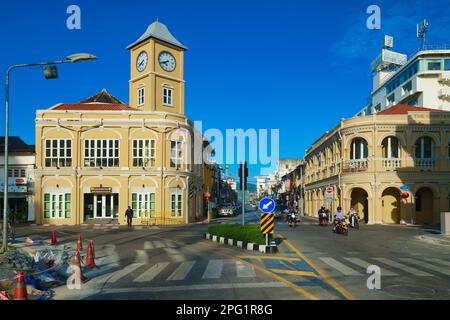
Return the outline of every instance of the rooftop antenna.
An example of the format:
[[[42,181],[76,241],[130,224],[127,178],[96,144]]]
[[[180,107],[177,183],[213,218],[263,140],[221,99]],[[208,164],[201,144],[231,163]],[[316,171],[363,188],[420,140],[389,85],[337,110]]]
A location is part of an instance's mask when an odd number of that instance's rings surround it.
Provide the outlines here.
[[[421,50],[424,50],[425,46],[425,37],[428,25],[428,23],[426,19],[424,19],[421,24],[420,28],[419,29],[419,24],[417,24],[417,38],[420,38],[421,40]]]

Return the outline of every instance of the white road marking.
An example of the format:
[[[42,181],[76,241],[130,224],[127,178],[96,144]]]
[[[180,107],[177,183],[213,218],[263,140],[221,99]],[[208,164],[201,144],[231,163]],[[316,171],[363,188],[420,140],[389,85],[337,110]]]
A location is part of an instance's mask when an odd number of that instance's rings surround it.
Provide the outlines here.
[[[246,265],[240,261],[236,261],[236,265],[237,277],[242,278],[256,277],[256,274],[254,268],[250,266]]]
[[[153,241],[153,243],[156,249],[157,248],[164,248],[165,246],[163,242],[161,241]]]
[[[168,262],[160,262],[162,263],[157,263],[139,276],[132,281],[134,282],[149,282],[151,281],[163,271],[170,263]]]
[[[144,250],[136,250],[136,257],[135,262],[141,262],[147,264],[149,263],[149,258],[146,251]]]
[[[285,283],[279,282],[262,282],[258,283],[252,282],[250,283],[239,283],[217,284],[212,284],[190,285],[183,286],[175,285],[177,286],[155,287],[144,287],[122,288],[103,289],[102,293],[107,294],[130,293],[143,293],[162,292],[179,291],[202,290],[212,290],[235,289],[247,289],[270,288],[284,288],[289,286]]]
[[[197,261],[188,261],[181,263],[179,267],[166,279],[170,281],[177,280],[184,280],[187,275],[193,267],[196,262]]]
[[[223,268],[223,265],[227,262],[233,261],[234,260],[226,259],[212,259],[214,260],[210,260],[204,273],[202,277],[202,279],[217,279],[221,277]]]
[[[172,241],[166,241],[164,242],[166,246],[166,247],[171,248],[175,248],[176,246],[174,242]]]
[[[373,265],[373,263],[370,263],[359,258],[353,257],[349,258],[343,258],[345,259],[352,263],[361,267],[365,269],[363,270],[367,270],[367,267],[371,265]],[[397,276],[398,274],[388,270],[384,268],[380,268],[381,270],[381,275],[384,276]]]
[[[402,270],[417,276],[432,276],[432,274],[416,269],[400,263],[394,261],[386,258],[374,258],[374,259],[392,267]]]
[[[353,269],[330,257],[320,257],[319,259],[323,261],[323,262],[347,276],[354,276],[361,275],[361,273]]]
[[[441,259],[435,258],[431,258],[426,260],[430,261],[443,265],[450,267],[450,261],[448,261]]]
[[[145,241],[144,244],[144,250],[146,250],[153,249],[154,247],[151,241]]]
[[[418,267],[423,267],[436,272],[447,275],[450,275],[450,269],[449,269],[445,267],[436,266],[425,262],[416,260],[411,258],[400,258],[402,261],[416,265],[420,266]]]
[[[115,282],[126,276],[134,271],[140,267],[141,267],[145,264],[143,263],[133,263],[114,273],[108,280],[108,282]]]
[[[172,255],[176,255],[180,254],[180,251],[176,249],[170,248],[164,248],[164,251],[168,252],[166,253]]]

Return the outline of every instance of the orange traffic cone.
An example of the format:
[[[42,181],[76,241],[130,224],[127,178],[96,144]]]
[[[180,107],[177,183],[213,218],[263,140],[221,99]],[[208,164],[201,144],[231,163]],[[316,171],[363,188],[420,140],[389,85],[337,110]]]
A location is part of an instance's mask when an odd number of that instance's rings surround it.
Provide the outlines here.
[[[52,231],[51,240],[51,245],[56,245],[57,241],[56,236],[56,232],[54,231]]]
[[[94,250],[93,241],[91,240],[90,239],[88,245],[87,249],[86,260],[85,265],[90,268],[92,268],[96,267],[95,262],[95,254]]]
[[[83,283],[85,283],[88,279],[83,275],[81,265],[81,260],[80,253],[77,248],[77,250],[75,250],[74,255],[71,261],[71,265],[77,267],[79,270],[80,274],[80,281]],[[74,268],[72,268],[72,274],[76,273],[76,269]]]
[[[78,235],[77,248],[76,250],[78,251],[82,251],[83,250],[82,243],[81,235]]]
[[[24,273],[19,271],[16,275],[16,286],[14,289],[14,299],[17,300],[27,300],[27,293],[26,286],[24,282]]]

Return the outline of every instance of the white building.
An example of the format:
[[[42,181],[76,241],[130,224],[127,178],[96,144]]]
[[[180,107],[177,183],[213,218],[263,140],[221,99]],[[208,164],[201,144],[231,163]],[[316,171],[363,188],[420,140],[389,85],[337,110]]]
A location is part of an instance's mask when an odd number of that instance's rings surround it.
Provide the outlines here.
[[[383,110],[398,104],[404,104],[416,106],[421,106],[441,110],[450,111],[450,47],[438,47],[426,46],[408,59],[406,55],[387,50],[393,46],[384,46],[379,56],[372,61],[372,70],[374,74],[372,91],[368,99],[368,105],[359,112],[357,116],[369,115]]]
[[[14,215],[16,221],[35,221],[34,202],[34,182],[35,154],[35,149],[34,145],[28,145],[18,137],[13,136],[8,138],[8,190],[8,201],[9,213]],[[4,181],[4,137],[0,137],[0,202],[1,206],[0,211],[0,216],[3,216],[3,203]]]
[[[275,177],[278,181],[282,177],[296,169],[300,164],[303,164],[303,159],[295,158],[287,158],[285,159],[278,159],[277,162],[277,169],[275,175]]]

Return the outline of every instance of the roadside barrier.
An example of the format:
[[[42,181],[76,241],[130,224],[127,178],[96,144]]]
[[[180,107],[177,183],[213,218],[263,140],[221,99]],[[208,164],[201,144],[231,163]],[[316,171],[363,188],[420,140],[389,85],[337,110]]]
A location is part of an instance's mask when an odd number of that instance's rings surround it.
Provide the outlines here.
[[[91,240],[90,239],[88,244],[86,258],[85,264],[87,266],[85,267],[92,268],[96,267],[95,260],[95,254],[94,250],[93,241]]]
[[[83,250],[82,243],[81,235],[78,235],[77,246],[77,251],[79,251],[79,252]]]
[[[16,285],[14,289],[14,300],[27,300],[27,289],[26,289],[24,273],[20,271],[18,271],[15,277],[16,281]]]
[[[54,231],[52,231],[51,240],[51,245],[56,245],[57,243],[56,232]]]

